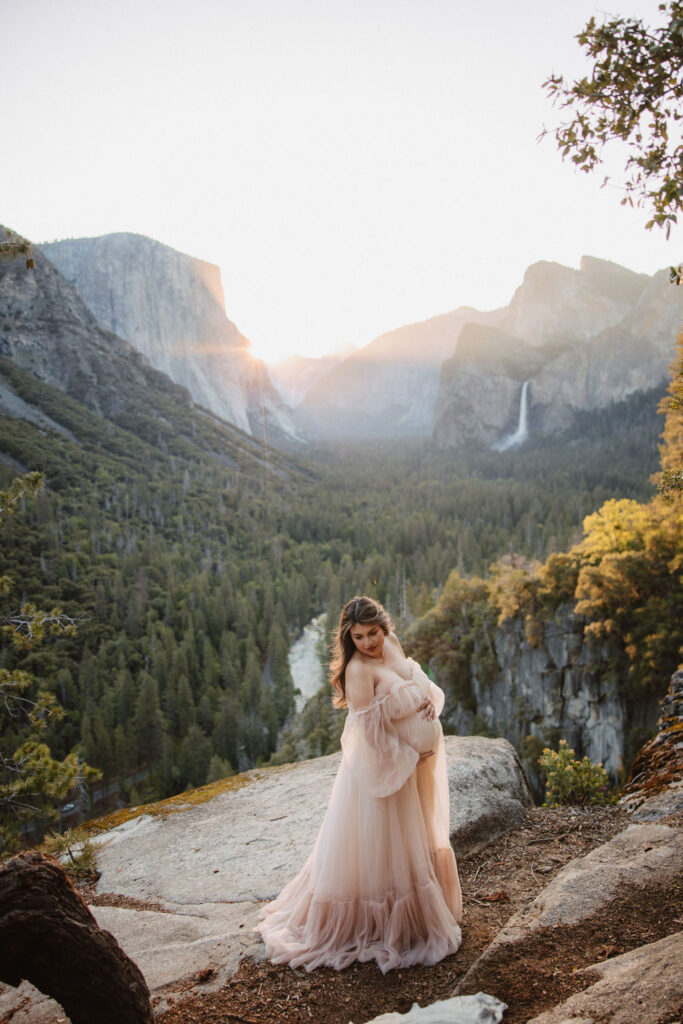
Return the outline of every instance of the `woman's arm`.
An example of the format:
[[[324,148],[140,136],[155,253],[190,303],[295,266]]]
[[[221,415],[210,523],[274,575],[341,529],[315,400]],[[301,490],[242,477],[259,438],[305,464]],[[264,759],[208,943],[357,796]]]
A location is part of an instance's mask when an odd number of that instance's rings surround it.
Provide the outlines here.
[[[345,688],[347,698],[356,710],[367,707],[374,697],[375,691],[373,674],[369,666],[351,660],[347,666],[345,674]]]
[[[421,714],[426,720],[433,720],[436,716],[436,711],[431,698],[426,698],[417,709],[417,712]],[[403,650],[399,640],[395,633],[392,632],[389,636],[388,639],[393,642],[404,658],[408,660]]]

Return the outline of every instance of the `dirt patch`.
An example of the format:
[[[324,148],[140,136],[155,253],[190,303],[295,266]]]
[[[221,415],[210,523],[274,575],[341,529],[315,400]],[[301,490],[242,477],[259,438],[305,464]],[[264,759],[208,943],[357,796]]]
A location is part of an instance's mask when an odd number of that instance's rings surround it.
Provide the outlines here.
[[[93,906],[108,906],[143,911],[152,911],[164,913],[175,913],[156,902],[146,901],[135,897],[131,897],[115,893],[97,893],[97,879],[91,876],[74,882],[74,886],[88,905]]]
[[[388,1011],[407,1012],[415,1001],[422,1006],[452,995],[453,989],[511,916],[534,898],[569,859],[582,856],[610,839],[629,824],[628,816],[616,807],[583,809],[529,809],[521,827],[495,841],[483,850],[459,861],[465,902],[462,945],[458,953],[433,966],[392,971],[383,976],[375,964],[356,964],[341,972],[322,968],[310,973],[245,959],[236,975],[219,991],[201,993],[201,985],[212,981],[211,971],[166,995],[168,1008],[158,1015],[159,1024],[309,1024],[361,1024]],[[505,993],[499,988],[493,993],[514,1008],[517,986]],[[566,998],[558,975],[553,991]],[[506,1019],[527,1020],[525,1016],[514,1018],[506,1014]]]
[[[160,903],[146,901],[138,898],[124,896],[113,893],[97,894],[88,901],[91,905],[116,907],[140,911],[151,911],[172,914],[176,912],[163,907]]]
[[[683,880],[643,886],[624,886],[596,918],[572,926],[559,925],[532,933],[524,942],[503,945],[468,981],[462,993],[475,993],[482,990],[507,1002],[509,1007],[505,1017],[506,1024],[521,1024],[599,979],[590,972],[576,976],[579,969],[656,941],[683,928]]]

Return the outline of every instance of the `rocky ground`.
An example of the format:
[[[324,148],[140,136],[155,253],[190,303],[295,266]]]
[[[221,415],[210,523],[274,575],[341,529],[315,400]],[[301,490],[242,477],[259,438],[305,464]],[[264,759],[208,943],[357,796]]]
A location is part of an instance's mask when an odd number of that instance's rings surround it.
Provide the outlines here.
[[[210,991],[212,972],[210,968],[154,997],[159,1024],[346,1024],[362,1024],[387,1011],[407,1012],[415,1001],[422,1007],[453,995],[479,957],[514,917],[525,910],[569,862],[603,846],[629,826],[630,818],[619,808],[532,808],[528,810],[521,825],[481,850],[459,860],[465,901],[462,945],[458,953],[435,966],[396,971],[383,976],[373,964],[355,965],[342,972],[322,969],[309,974],[246,957],[235,974],[217,990]],[[599,916],[574,927],[543,929],[527,943],[522,956],[500,955],[475,985],[507,1002],[506,1024],[526,1022],[596,982],[595,971],[580,973],[583,967],[615,961],[620,955],[683,929],[683,884],[679,878],[652,878],[650,883],[624,887],[600,909]],[[27,997],[13,1004],[6,1014],[0,992],[0,1024],[69,1024],[66,1016],[50,999],[43,1003]],[[88,904],[135,908],[136,900],[113,893],[97,893],[95,883],[85,881],[78,886]],[[683,813],[660,821],[659,826],[683,827]],[[682,1019],[683,1005],[677,1014],[661,1016],[657,1024],[674,1024]],[[628,1024],[637,1024],[641,1018],[635,1008]],[[149,904],[142,902],[139,909],[149,911]]]
[[[530,903],[566,863],[609,841],[629,824],[625,812],[613,807],[587,810],[530,808],[521,826],[483,849],[462,859],[460,865],[466,911],[460,952],[433,967],[418,967],[382,975],[374,964],[355,965],[342,973],[324,969],[308,973],[245,958],[236,974],[218,991],[202,993],[201,988],[210,978],[194,978],[166,994],[166,1008],[157,1018],[160,1024],[326,1024],[361,1024],[388,1010],[406,1012],[415,1001],[422,1006],[450,996],[457,984],[510,918]],[[486,990],[507,1002],[506,1024],[526,1021],[592,982],[589,975],[577,976],[577,968],[616,956],[679,929],[683,921],[682,887],[668,888],[664,892],[650,887],[632,895],[633,916],[625,924],[623,900],[601,913],[600,928],[566,937],[559,933],[553,943],[544,935],[533,955],[507,965]],[[107,899],[104,894],[84,893],[90,902]]]
[[[629,807],[532,808],[514,751],[504,740],[448,739],[448,772],[452,806],[452,841],[458,854],[465,904],[462,945],[458,953],[437,965],[381,974],[374,964],[357,964],[342,972],[322,969],[309,974],[265,962],[263,946],[252,931],[261,906],[281,888],[315,836],[336,768],[336,756],[239,777],[106,822],[98,852],[99,881],[80,884],[81,893],[102,927],[111,931],[142,971],[150,988],[158,1024],[365,1024],[383,1013],[406,1013],[411,1007],[481,992],[508,1005],[504,1024],[681,1024],[683,1013],[683,814],[679,766],[655,789],[631,794]],[[24,983],[19,989],[0,988],[0,1024],[68,1024],[67,1013]],[[662,771],[660,746],[656,746],[657,769]],[[670,746],[679,755],[677,731]]]

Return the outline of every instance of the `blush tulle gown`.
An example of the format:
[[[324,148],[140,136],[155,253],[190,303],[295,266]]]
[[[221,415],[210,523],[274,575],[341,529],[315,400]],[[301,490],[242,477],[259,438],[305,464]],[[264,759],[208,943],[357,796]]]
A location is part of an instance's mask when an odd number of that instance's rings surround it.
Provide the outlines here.
[[[433,964],[457,950],[461,941],[462,900],[455,858],[449,842],[449,807],[443,735],[438,718],[431,723],[416,712],[426,694],[431,695],[438,716],[443,708],[444,695],[410,658],[411,679],[396,675],[389,692],[373,699],[366,708],[349,710],[341,742],[343,755],[325,817],[312,852],[299,874],[263,910],[264,918],[258,926],[271,961],[311,970],[323,965],[340,970],[355,961],[376,960],[382,972],[416,964]],[[437,753],[418,765],[419,752],[432,749]]]

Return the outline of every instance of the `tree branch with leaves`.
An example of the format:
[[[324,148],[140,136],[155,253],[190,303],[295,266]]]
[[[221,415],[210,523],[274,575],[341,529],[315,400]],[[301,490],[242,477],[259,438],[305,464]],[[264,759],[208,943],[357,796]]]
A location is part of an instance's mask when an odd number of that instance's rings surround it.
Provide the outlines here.
[[[561,75],[552,75],[542,84],[553,101],[571,116],[550,132],[544,129],[540,136],[553,135],[563,159],[567,159],[584,172],[593,172],[603,163],[605,147],[612,142],[621,142],[626,148],[622,204],[646,209],[650,215],[645,229],[664,228],[667,238],[683,207],[683,0],[669,0],[658,5],[665,21],[655,29],[632,17],[614,17],[599,25],[593,17],[576,37],[593,63],[591,74],[571,82]],[[670,442],[673,435],[682,428],[683,360],[680,343],[669,404],[661,410],[667,412],[668,453],[658,485],[659,493],[669,500],[683,493],[683,450]],[[683,265],[670,267],[670,282],[680,285],[683,280]]]
[[[620,140],[627,148],[622,205],[644,207],[651,214],[645,228],[662,227],[668,236],[683,207],[683,135],[681,131],[683,90],[683,3],[675,0],[659,5],[666,20],[659,28],[648,27],[640,19],[617,17],[599,25],[593,17],[576,38],[594,64],[591,74],[571,83],[561,75],[551,75],[543,84],[548,93],[561,109],[571,112],[571,117],[552,131],[562,156],[586,172],[592,172],[602,163],[604,150],[608,143]]]

